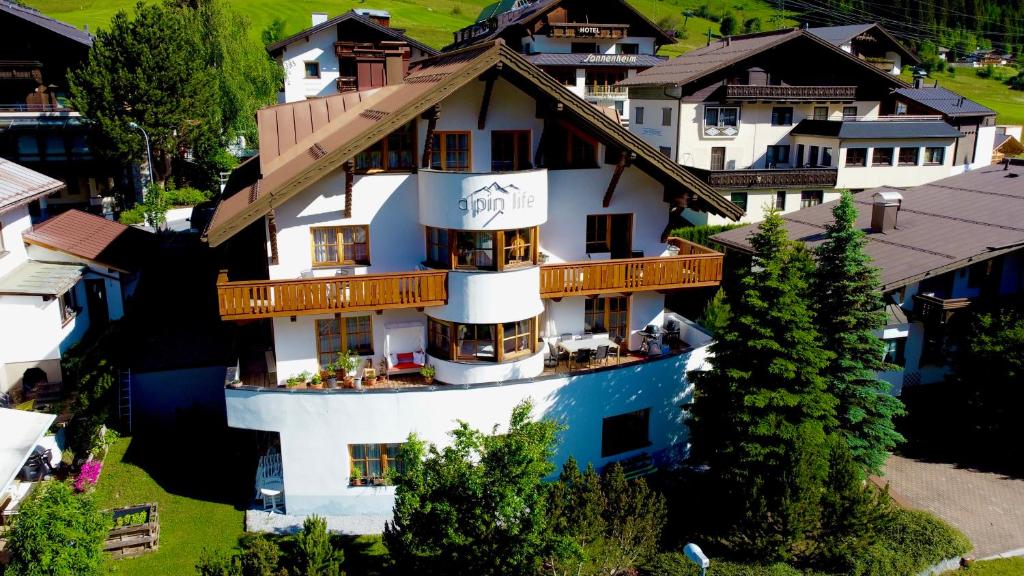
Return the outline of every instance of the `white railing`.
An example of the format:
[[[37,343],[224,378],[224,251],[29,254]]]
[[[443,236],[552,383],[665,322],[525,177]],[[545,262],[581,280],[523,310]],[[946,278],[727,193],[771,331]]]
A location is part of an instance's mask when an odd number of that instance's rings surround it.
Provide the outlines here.
[[[615,98],[624,98],[628,97],[628,88],[624,86],[586,86],[585,90],[585,94],[587,97],[598,98],[606,98],[610,99]]]

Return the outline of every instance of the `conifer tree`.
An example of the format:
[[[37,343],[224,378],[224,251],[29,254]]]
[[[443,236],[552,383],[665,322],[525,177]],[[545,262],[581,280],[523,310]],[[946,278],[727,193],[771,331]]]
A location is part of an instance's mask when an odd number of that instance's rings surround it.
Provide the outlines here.
[[[814,516],[827,466],[826,430],[835,424],[834,411],[835,399],[828,393],[821,372],[829,364],[829,355],[822,347],[806,298],[808,287],[806,251],[796,251],[788,239],[779,214],[771,212],[751,239],[754,252],[751,269],[740,271],[736,291],[730,295],[731,315],[712,346],[712,370],[690,374],[696,387],[690,422],[694,458],[709,465],[714,487],[721,490],[723,513],[731,524],[731,532],[746,541],[744,547],[768,557],[787,557],[800,539],[817,525]],[[767,530],[776,537],[766,538]]]
[[[864,233],[855,226],[857,211],[850,193],[845,191],[833,210],[834,222],[826,227],[825,242],[816,249],[817,263],[813,293],[817,321],[823,344],[833,355],[825,371],[830,390],[837,400],[838,431],[847,441],[854,459],[869,473],[879,473],[888,456],[888,452],[904,439],[895,429],[893,418],[904,413],[902,401],[889,394],[889,384],[877,378],[877,372],[885,369],[884,344],[876,334],[886,323],[878,273],[864,251]]]

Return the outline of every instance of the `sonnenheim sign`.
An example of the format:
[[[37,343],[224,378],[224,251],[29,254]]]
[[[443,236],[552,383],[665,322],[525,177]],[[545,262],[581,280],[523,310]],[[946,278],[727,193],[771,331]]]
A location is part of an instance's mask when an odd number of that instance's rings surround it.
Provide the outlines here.
[[[638,55],[616,54],[589,54],[583,61],[584,64],[636,64],[638,61]]]
[[[421,170],[418,175],[420,220],[423,225],[444,228],[467,230],[491,230],[512,229],[539,225],[547,221],[547,170],[534,170],[518,172],[482,174],[451,173]]]

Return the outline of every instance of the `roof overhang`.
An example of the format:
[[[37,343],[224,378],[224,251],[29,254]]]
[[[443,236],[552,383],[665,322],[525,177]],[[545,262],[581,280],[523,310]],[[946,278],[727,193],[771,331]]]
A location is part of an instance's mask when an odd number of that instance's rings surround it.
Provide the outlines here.
[[[85,266],[78,264],[41,262],[30,260],[22,264],[0,279],[0,295],[12,295],[53,297],[61,295],[73,287],[82,277],[86,270]]]
[[[276,56],[287,46],[342,23],[351,20],[361,23],[371,29],[386,35],[406,42],[411,46],[431,55],[438,54],[437,50],[410,37],[400,30],[383,26],[375,22],[368,17],[350,10],[325,22],[304,30],[289,37],[268,45],[265,50],[272,56]]]

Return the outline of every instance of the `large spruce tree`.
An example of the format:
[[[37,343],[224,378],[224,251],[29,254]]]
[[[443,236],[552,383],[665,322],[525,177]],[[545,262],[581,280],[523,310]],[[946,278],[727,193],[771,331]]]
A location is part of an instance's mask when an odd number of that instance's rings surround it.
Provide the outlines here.
[[[864,233],[856,227],[857,210],[850,192],[845,192],[833,210],[834,222],[826,227],[825,242],[816,249],[817,266],[813,286],[813,298],[818,326],[824,347],[833,354],[825,372],[831,392],[837,399],[838,432],[846,439],[854,459],[869,473],[879,473],[886,460],[889,451],[904,439],[895,429],[893,418],[903,414],[903,402],[889,394],[889,385],[878,378],[877,373],[885,369],[884,344],[877,334],[885,325],[886,321],[878,274],[864,251],[865,240]]]
[[[797,552],[803,539],[817,527],[817,508],[827,470],[828,448],[825,431],[835,425],[834,398],[829,394],[823,372],[831,358],[823,348],[807,301],[809,264],[806,250],[796,250],[788,239],[779,214],[771,212],[751,239],[754,251],[751,269],[741,271],[736,292],[730,296],[732,312],[710,349],[714,356],[710,371],[691,373],[696,387],[690,422],[694,458],[710,465],[712,484],[722,491],[720,495],[730,534],[738,538],[743,549],[763,557],[788,558]]]

